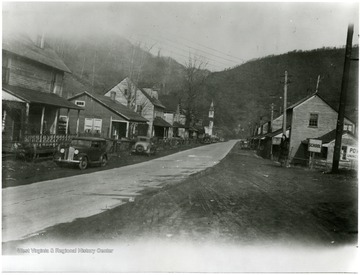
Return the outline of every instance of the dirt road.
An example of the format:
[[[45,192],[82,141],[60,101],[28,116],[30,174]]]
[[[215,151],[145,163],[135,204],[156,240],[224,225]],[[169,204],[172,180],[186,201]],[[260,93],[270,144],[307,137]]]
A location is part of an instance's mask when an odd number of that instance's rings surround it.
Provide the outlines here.
[[[6,271],[42,271],[127,272],[326,272],[354,272],[358,271],[357,256],[357,177],[351,174],[332,175],[300,168],[281,168],[274,162],[257,157],[254,152],[241,150],[236,147],[217,165],[177,183],[167,185],[162,188],[148,188],[132,202],[98,214],[93,216],[54,226],[41,234],[21,241],[3,243],[5,253],[14,255],[6,264]],[[60,252],[66,249],[77,249],[77,253],[50,255],[46,254],[25,256],[18,248],[59,248]],[[96,252],[98,248],[111,249],[110,255]],[[95,254],[85,255],[81,252],[84,247]]]
[[[229,141],[224,143],[219,143],[200,147],[139,164],[81,175],[35,183],[26,186],[10,187],[2,190],[3,206],[3,242],[25,238],[48,227],[59,223],[70,222],[77,218],[91,216],[133,200],[145,189],[158,188],[165,184],[174,184],[197,172],[201,171],[218,163],[230,150],[236,142]]]

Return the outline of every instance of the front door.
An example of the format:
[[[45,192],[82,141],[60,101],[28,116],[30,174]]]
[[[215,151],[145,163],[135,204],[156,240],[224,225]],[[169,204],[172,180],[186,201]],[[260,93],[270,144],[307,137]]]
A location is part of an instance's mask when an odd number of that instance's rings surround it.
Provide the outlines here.
[[[112,124],[112,129],[111,138],[115,139],[119,139],[126,136],[127,123],[123,122],[117,122],[113,121]]]

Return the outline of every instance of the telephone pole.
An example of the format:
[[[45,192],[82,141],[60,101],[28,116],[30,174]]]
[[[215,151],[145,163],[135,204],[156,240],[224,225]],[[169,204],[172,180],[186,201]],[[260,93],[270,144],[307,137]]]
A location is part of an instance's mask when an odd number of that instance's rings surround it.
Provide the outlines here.
[[[274,107],[274,103],[272,103],[271,106],[271,115],[270,122],[269,133],[272,133],[273,125],[272,126],[273,121]],[[272,141],[273,137],[271,137],[270,152],[270,157],[272,161],[273,158],[273,146]]]
[[[318,75],[317,84],[316,85],[316,89],[315,93],[319,93],[318,92],[320,80],[320,75]]]
[[[287,100],[287,94],[288,78],[288,74],[286,70],[285,72],[285,77],[284,90],[283,107],[283,133],[286,137],[286,119]]]
[[[339,106],[337,123],[335,145],[334,149],[332,169],[332,173],[337,173],[338,171],[340,158],[342,138],[343,129],[345,113],[346,101],[347,93],[349,78],[350,65],[351,57],[352,46],[353,28],[353,23],[348,26],[347,36],[345,56],[343,74],[342,82],[341,87],[340,101]]]

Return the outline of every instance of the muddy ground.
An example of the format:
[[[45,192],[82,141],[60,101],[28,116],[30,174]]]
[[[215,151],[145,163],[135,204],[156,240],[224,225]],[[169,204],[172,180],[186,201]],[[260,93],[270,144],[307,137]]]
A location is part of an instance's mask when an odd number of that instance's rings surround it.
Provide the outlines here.
[[[195,242],[216,241],[247,244],[260,243],[275,244],[279,243],[328,246],[357,245],[357,228],[358,190],[356,174],[345,173],[334,175],[297,167],[283,168],[274,162],[257,157],[252,151],[241,150],[236,145],[228,156],[217,165],[178,184],[165,186],[161,189],[147,190],[134,201],[91,217],[78,219],[70,223],[56,225],[37,236],[18,242],[11,242],[3,244],[6,253],[14,253],[15,248],[26,244],[60,242],[65,243],[110,241],[115,244],[133,240],[152,239],[159,239],[179,241],[185,240]]]

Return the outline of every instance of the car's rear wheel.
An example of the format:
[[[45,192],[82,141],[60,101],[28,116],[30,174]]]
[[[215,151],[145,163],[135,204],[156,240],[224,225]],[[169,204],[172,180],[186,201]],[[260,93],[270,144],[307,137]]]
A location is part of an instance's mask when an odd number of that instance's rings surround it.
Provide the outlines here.
[[[82,158],[79,164],[79,168],[82,170],[85,170],[88,166],[88,158],[86,157],[82,157]]]
[[[101,161],[100,164],[101,162],[101,167],[103,167],[107,165],[107,160],[108,162],[107,157],[108,156],[104,155],[101,157]]]
[[[137,145],[136,148],[136,152],[141,153],[144,151],[144,147],[141,145]]]

